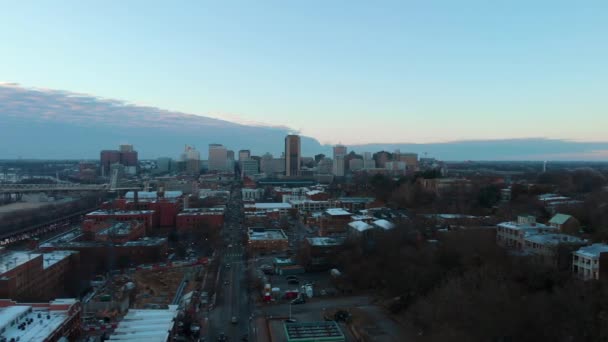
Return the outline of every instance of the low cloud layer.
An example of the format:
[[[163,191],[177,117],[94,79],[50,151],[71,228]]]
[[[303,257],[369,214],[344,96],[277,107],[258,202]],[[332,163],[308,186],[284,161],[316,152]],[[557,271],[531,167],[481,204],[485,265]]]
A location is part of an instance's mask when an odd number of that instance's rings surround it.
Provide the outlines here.
[[[278,156],[282,152],[284,137],[290,130],[285,127],[272,127],[257,123],[246,124],[132,104],[122,101],[63,91],[39,88],[26,88],[13,83],[0,83],[0,158],[46,158],[91,159],[98,158],[99,150],[115,148],[121,143],[133,143],[143,158],[153,158],[161,156],[177,157],[185,144],[197,146],[205,158],[208,143],[221,143],[232,149],[251,149],[254,154],[272,153]],[[386,150],[391,152],[397,149],[446,160],[608,160],[608,142],[585,143],[551,139],[534,138],[526,139],[471,141],[460,141],[444,143],[416,144],[369,144],[348,147],[358,152]],[[331,154],[331,146],[321,145],[316,139],[304,137],[302,143],[302,154],[309,156],[319,153]],[[338,131],[344,127],[334,127]]]

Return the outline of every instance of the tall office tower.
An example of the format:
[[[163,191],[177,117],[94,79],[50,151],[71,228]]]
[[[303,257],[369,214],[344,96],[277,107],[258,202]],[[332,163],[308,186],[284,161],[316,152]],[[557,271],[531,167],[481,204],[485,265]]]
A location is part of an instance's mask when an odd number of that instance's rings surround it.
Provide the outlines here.
[[[333,158],[335,161],[336,157],[341,156],[343,157],[347,155],[347,147],[343,145],[335,145],[333,148]]]
[[[171,158],[167,157],[160,157],[156,159],[157,168],[156,172],[162,172],[160,173],[168,172],[172,171],[172,165],[173,163]]]
[[[227,148],[220,144],[209,144],[209,148],[208,169],[211,171],[226,171],[228,164],[228,153]]]
[[[250,150],[240,150],[238,153],[238,160],[239,162],[250,159],[251,155],[251,154]]]
[[[134,152],[133,145],[129,144],[122,144],[120,145],[119,146],[119,150],[121,153],[128,152]]]
[[[120,163],[121,156],[120,151],[114,150],[104,150],[100,152],[100,172],[103,177],[110,177],[110,169],[112,164]]]
[[[364,162],[363,159],[358,158],[354,158],[354,159],[349,160],[349,170],[352,172],[361,170],[364,166]]]
[[[332,174],[333,163],[332,159],[328,158],[322,158],[317,165],[317,173],[320,174]]]
[[[381,151],[374,154],[373,157],[374,160],[377,168],[385,168],[387,162],[392,160],[392,157],[390,153],[385,151]]]
[[[300,174],[301,145],[300,138],[298,135],[288,135],[285,139],[285,176],[299,176]]]
[[[235,167],[235,152],[232,150],[227,150],[226,170],[230,172],[230,171],[234,171]]]
[[[333,174],[338,177],[343,177],[345,174],[345,160],[344,156],[339,155],[334,158],[333,163]]]
[[[269,153],[265,153],[261,158],[260,163],[260,171],[268,176],[272,175],[275,171],[276,173],[273,163],[273,155]]]
[[[419,164],[418,159],[418,154],[414,153],[401,153],[400,152],[398,161],[401,161],[406,163],[407,171],[409,172],[413,172],[418,171]],[[398,159],[392,158],[396,161]]]
[[[363,168],[366,169],[372,169],[376,168],[376,163],[372,156],[371,152],[364,152],[363,164]]]
[[[185,163],[185,172],[190,173],[188,174],[196,175],[200,174],[201,165],[200,160],[200,152],[193,147],[189,146],[185,146],[184,152],[182,155],[182,159]]]
[[[259,164],[258,160],[253,159],[249,159],[247,160],[243,160],[241,163],[241,176],[243,177],[253,175],[255,175],[259,173]]]

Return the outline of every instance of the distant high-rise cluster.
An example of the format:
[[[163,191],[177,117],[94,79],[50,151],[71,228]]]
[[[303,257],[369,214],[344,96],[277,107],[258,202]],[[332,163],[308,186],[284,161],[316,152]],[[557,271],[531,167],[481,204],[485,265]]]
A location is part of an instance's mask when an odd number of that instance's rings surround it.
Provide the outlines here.
[[[133,145],[128,145],[124,144],[119,146],[119,150],[103,150],[100,154],[100,167],[101,175],[105,177],[109,177],[111,168],[113,164],[119,164],[123,166],[126,173],[131,174],[136,174],[138,165],[138,153],[134,150]]]

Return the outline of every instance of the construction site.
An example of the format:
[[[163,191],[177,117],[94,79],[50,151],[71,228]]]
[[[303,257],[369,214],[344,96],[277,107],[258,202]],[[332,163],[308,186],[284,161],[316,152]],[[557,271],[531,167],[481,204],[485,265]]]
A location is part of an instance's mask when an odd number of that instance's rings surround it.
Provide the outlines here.
[[[115,328],[117,321],[126,314],[129,309],[165,309],[172,305],[178,306],[180,310],[185,315],[196,313],[200,304],[198,296],[201,292],[206,274],[206,268],[199,263],[187,264],[168,264],[147,265],[106,276],[98,275],[92,283],[93,291],[83,299],[85,329],[89,331],[103,331]]]

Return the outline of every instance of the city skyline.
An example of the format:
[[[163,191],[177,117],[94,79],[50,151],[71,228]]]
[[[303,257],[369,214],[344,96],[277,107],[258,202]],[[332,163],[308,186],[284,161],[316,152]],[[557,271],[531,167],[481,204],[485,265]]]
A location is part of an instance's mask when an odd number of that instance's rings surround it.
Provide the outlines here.
[[[0,48],[4,61],[0,67],[2,81],[110,99],[249,124],[279,126],[319,140],[322,144],[417,143],[537,137],[581,141],[606,140],[603,128],[608,125],[602,85],[608,80],[606,72],[607,46],[599,43],[608,31],[604,16],[607,4],[593,1],[581,6],[545,1],[531,3],[522,1],[499,5],[473,1],[466,5],[450,3],[387,3],[382,7],[356,3],[332,4],[251,4],[244,1],[238,5],[186,3],[182,6],[152,6],[144,2],[108,2],[98,6],[74,2],[70,5],[13,3],[6,5],[0,17],[6,28],[0,36],[11,43]]]

